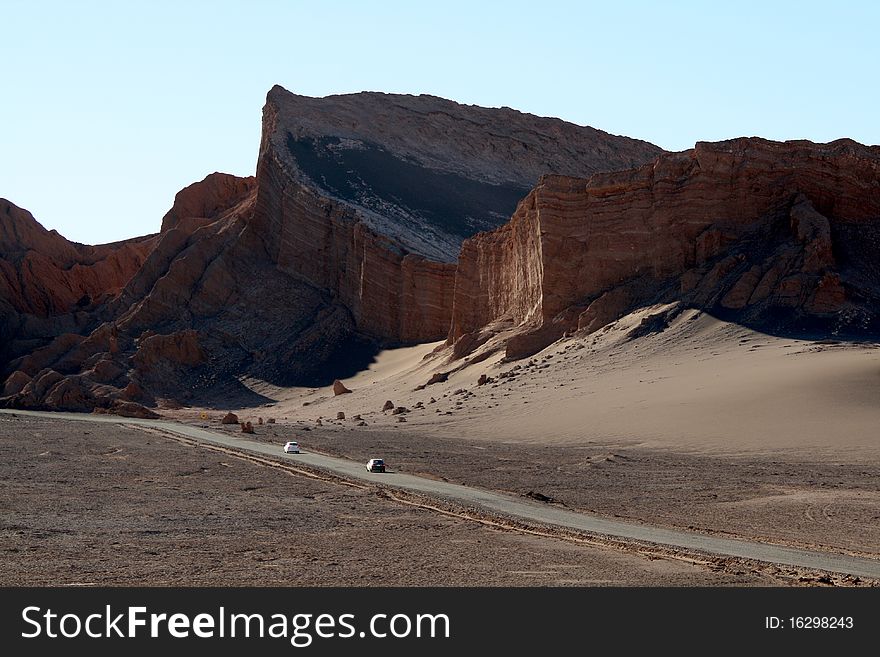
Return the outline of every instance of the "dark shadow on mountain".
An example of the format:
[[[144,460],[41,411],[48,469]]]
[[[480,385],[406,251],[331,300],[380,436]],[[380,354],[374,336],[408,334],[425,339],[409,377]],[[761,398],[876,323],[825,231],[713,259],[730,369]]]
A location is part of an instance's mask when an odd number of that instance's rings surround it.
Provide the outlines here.
[[[305,369],[298,375],[287,380],[286,385],[295,385],[313,387],[331,386],[335,379],[344,379],[349,378],[366,369],[376,361],[376,356],[381,349],[376,342],[364,336],[353,334],[345,340],[335,346],[326,360],[313,367]]]
[[[355,146],[344,145],[338,137],[296,138],[288,132],[287,146],[303,173],[316,184],[343,201],[376,209],[386,209],[389,204],[421,217],[448,233],[462,237],[468,237],[478,232],[495,228],[507,221],[519,202],[531,190],[514,184],[493,184],[474,180],[456,173],[444,173],[395,156],[376,144],[361,141]]]

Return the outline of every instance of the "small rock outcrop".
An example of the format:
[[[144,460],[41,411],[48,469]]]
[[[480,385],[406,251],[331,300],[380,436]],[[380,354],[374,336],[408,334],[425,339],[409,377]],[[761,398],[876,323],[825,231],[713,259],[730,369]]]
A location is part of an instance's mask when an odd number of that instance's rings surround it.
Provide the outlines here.
[[[432,375],[426,383],[426,385],[432,385],[444,382],[448,380],[449,373],[445,372],[437,372]]]
[[[382,410],[384,412],[386,412],[395,408],[395,406],[393,402],[389,400],[387,400],[384,404]]]
[[[340,380],[336,379],[333,383],[333,390],[334,396],[351,393],[352,391],[345,386]]]
[[[148,419],[156,419],[162,416],[149,409],[135,402],[119,402],[112,409],[115,414],[125,417]]]

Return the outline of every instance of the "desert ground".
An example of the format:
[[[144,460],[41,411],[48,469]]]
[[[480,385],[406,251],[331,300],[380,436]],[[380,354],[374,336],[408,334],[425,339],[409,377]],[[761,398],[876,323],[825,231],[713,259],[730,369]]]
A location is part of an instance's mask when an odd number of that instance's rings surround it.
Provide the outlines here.
[[[457,371],[438,343],[382,351],[370,368],[343,382],[353,392],[334,396],[332,387],[279,389],[257,381],[242,382],[267,401],[259,407],[238,407],[234,398],[206,407],[160,409],[164,417],[241,436],[239,426],[219,423],[228,410],[253,423],[256,439],[277,444],[296,438],[305,449],[360,460],[382,456],[394,470],[505,492],[600,515],[655,525],[880,558],[880,413],[880,353],[875,344],[766,335],[695,312],[685,312],[663,331],[634,334],[652,308],[617,322],[598,334],[565,338],[530,359],[505,363],[498,353]],[[674,551],[650,553],[558,535],[537,535],[407,504],[374,487],[316,479],[130,427],[0,415],[3,475],[2,584],[40,584],[529,585],[680,585],[877,584],[843,576],[830,580],[791,569],[726,560],[702,560]],[[449,373],[447,381],[424,385],[437,372]],[[402,412],[382,411],[386,400]]]
[[[781,578],[758,569],[701,565],[682,558],[648,557],[614,549],[510,531],[393,501],[378,489],[315,479],[210,450],[183,445],[171,439],[124,426],[0,415],[1,486],[0,585],[316,585],[382,586],[433,585],[593,586],[600,585],[766,585],[779,583]]]
[[[436,343],[385,351],[368,370],[343,382],[353,392],[335,397],[331,388],[279,389],[250,381],[251,388],[272,401],[259,408],[181,409],[167,413],[195,424],[209,418],[214,429],[223,410],[232,410],[255,424],[257,439],[280,442],[297,438],[306,448],[360,460],[380,456],[400,471],[523,495],[537,494],[574,509],[653,524],[869,556],[880,556],[880,354],[876,344],[767,335],[690,310],[663,331],[634,338],[632,333],[656,307],[627,317],[595,335],[565,338],[530,359],[506,364],[498,354],[455,372]],[[451,372],[447,381],[421,387],[437,371]],[[409,410],[398,414],[381,410],[386,401]],[[481,373],[494,379],[477,386]],[[258,425],[271,417],[276,424]]]

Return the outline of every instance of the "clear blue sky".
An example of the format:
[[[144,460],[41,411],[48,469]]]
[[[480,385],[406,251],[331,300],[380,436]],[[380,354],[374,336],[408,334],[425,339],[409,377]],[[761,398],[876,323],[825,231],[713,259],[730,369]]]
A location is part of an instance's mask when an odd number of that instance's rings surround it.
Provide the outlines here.
[[[264,95],[276,82],[296,93],[318,96],[367,90],[433,94],[466,103],[511,107],[648,140],[673,151],[691,147],[694,142],[754,134],[775,139],[805,138],[820,142],[848,136],[865,143],[880,144],[880,3],[872,1],[646,2],[390,1],[229,1],[55,2],[0,0],[0,195],[31,211],[44,225],[80,242],[100,243],[156,231],[177,190],[215,170],[245,175],[254,173]]]

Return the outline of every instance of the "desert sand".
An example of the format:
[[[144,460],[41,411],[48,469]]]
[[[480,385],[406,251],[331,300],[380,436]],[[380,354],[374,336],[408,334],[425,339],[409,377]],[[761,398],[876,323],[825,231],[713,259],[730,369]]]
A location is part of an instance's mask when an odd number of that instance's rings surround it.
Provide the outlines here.
[[[369,424],[360,431],[393,426],[399,418],[381,411],[386,400],[408,408],[407,428],[425,435],[467,434],[468,438],[543,445],[578,445],[613,442],[630,446],[684,450],[691,453],[721,455],[796,453],[806,449],[824,452],[832,461],[861,462],[880,453],[880,351],[877,344],[800,339],[767,335],[693,311],[683,312],[665,332],[634,339],[627,335],[644,317],[658,310],[656,306],[632,314],[594,335],[563,339],[529,359],[504,364],[500,354],[450,374],[447,381],[416,390],[436,372],[447,370],[444,350],[432,353],[442,342],[383,351],[368,369],[343,382],[353,393],[335,397],[330,387],[280,389],[250,381],[249,387],[277,401],[271,413],[293,420],[326,422],[342,410],[348,418],[358,413]],[[496,381],[479,387],[477,380],[482,373]],[[515,376],[498,378],[505,371]]]
[[[439,342],[383,351],[368,369],[342,382],[353,392],[335,396],[331,388],[278,389],[252,380],[245,384],[273,401],[260,408],[228,408],[255,422],[258,438],[279,442],[295,436],[308,449],[359,459],[381,456],[400,470],[525,495],[535,492],[572,508],[654,524],[871,556],[880,555],[880,412],[880,352],[874,344],[766,335],[695,311],[686,311],[664,331],[636,338],[630,333],[654,307],[621,319],[595,335],[562,339],[530,359],[505,363],[499,354],[450,374],[447,381],[419,388],[435,373],[450,371]],[[219,409],[181,409],[172,416],[202,423],[201,414],[218,427]],[[381,410],[386,401],[408,410],[398,414]],[[258,418],[273,418],[277,424],[258,426]],[[477,386],[480,375],[491,377],[492,382]]]
[[[620,550],[503,530],[390,500],[380,489],[324,481],[207,449],[195,449],[158,435],[116,425],[4,415],[0,417],[0,478],[3,490],[0,535],[0,585],[40,586],[128,585],[177,586],[185,585],[382,586],[508,585],[513,586],[691,585],[768,585],[800,580],[787,573],[726,563],[700,564],[681,557],[650,558]]]

